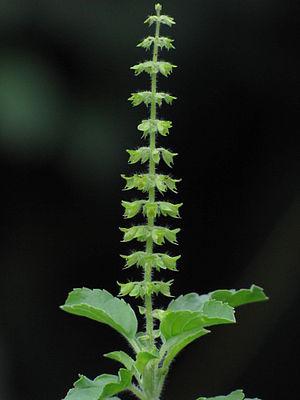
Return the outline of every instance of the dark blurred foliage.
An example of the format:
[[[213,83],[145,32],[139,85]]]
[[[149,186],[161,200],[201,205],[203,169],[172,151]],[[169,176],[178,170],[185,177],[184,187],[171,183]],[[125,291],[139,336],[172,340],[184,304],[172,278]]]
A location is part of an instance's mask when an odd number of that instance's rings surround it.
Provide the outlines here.
[[[148,33],[142,22],[153,6],[153,2],[144,0],[0,0],[0,132],[2,208],[0,260],[1,264],[0,398],[4,400],[61,399],[80,371],[91,377],[104,372],[113,372],[117,366],[111,361],[101,358],[101,354],[123,347],[122,339],[106,327],[62,313],[58,308],[72,287],[101,287],[117,293],[116,280],[125,281],[130,276],[138,277],[135,271],[122,271],[118,254],[129,249],[119,243],[121,237],[118,227],[123,224],[120,200],[131,196],[122,192],[120,173],[129,171],[125,149],[141,144],[135,125],[146,115],[144,109],[132,110],[126,99],[131,92],[149,85],[144,77],[134,78],[128,67],[147,56],[134,44]],[[299,187],[300,157],[299,134],[299,43],[300,3],[287,0],[192,0],[188,1],[164,0],[166,12],[176,18],[177,24],[170,34],[176,38],[176,52],[163,55],[179,66],[172,78],[161,80],[160,86],[179,97],[173,108],[164,107],[160,114],[174,121],[174,129],[165,143],[179,153],[173,175],[184,178],[178,198],[184,202],[180,248],[183,255],[180,272],[176,276],[173,294],[192,291],[205,292],[218,288],[247,287],[253,282],[263,286],[271,298],[269,303],[247,306],[238,311],[238,325],[215,329],[214,333],[191,345],[177,360],[169,378],[164,398],[175,400],[192,400],[201,395],[224,394],[235,388],[244,388],[250,397],[258,396],[265,400],[296,398],[298,392],[299,320],[299,238],[300,216]]]

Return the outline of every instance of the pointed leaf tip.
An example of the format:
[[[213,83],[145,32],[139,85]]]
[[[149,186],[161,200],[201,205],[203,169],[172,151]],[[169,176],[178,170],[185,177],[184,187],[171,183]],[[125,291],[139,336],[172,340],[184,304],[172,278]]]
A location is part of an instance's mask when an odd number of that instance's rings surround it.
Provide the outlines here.
[[[211,298],[222,301],[227,303],[233,307],[235,307],[255,302],[259,302],[268,300],[268,298],[265,294],[263,289],[258,286],[253,284],[249,289],[242,289],[236,290],[232,289],[228,290],[217,290],[210,293]]]

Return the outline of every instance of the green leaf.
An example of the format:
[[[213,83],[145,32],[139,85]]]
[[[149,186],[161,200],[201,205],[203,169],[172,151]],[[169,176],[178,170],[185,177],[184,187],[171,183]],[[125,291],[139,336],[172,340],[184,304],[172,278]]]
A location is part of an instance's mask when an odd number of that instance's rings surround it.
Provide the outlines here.
[[[118,375],[119,376],[115,376],[115,381],[106,384],[103,389],[103,392],[99,400],[104,400],[108,397],[112,396],[121,392],[125,390],[131,385],[132,373],[125,369],[120,368]]]
[[[123,201],[121,203],[125,210],[124,211],[124,217],[127,218],[132,218],[134,217],[140,212],[144,201],[142,200],[138,200],[136,201],[131,202]]]
[[[253,399],[245,398],[245,400],[260,400],[262,399],[255,398]]]
[[[160,49],[166,48],[167,50],[174,49],[175,49],[174,45],[173,44],[174,40],[167,37],[160,37],[156,38],[153,36],[148,36],[140,42],[137,46],[137,47],[141,47],[147,49],[145,50],[149,50],[151,46],[156,40],[157,42],[157,44]]]
[[[209,398],[203,397],[198,398],[197,400],[251,400],[251,399],[247,399],[246,399],[244,394],[242,390],[237,390],[226,396],[221,396],[213,397]],[[256,398],[257,399],[252,399],[252,400],[260,400]]]
[[[174,332],[180,331],[180,323],[185,323],[181,321],[190,320],[191,324],[186,325],[190,328],[192,326],[204,328],[210,326],[222,324],[235,323],[234,310],[232,307],[219,301],[213,300],[209,300],[204,302],[200,308],[196,311],[192,311],[188,309],[178,309],[170,311],[166,311],[166,317],[163,319],[161,327],[163,334],[166,339],[169,337],[174,336]]]
[[[233,323],[235,322],[234,313],[234,309],[227,304],[224,304],[215,300],[210,300],[203,303],[196,311],[188,310],[189,304],[175,307],[169,307],[162,316],[160,328],[163,340],[163,345],[161,349],[161,354],[165,356],[164,363],[164,367],[167,367],[173,359],[183,348],[196,339],[210,332],[204,328],[214,325]],[[176,299],[170,303],[172,304],[176,304]]]
[[[233,307],[235,307],[246,304],[255,302],[259,302],[263,301],[268,300],[268,298],[261,287],[253,285],[249,289],[245,289],[235,290],[234,289],[228,290],[217,290],[210,293],[210,297],[227,303]]]
[[[163,356],[165,354],[164,358],[163,368],[167,368],[174,358],[178,355],[181,350],[197,339],[211,332],[210,331],[202,328],[198,328],[190,330],[181,333],[173,337],[168,339],[162,346],[160,351]]]
[[[89,379],[82,375],[80,377],[74,384],[74,388],[69,391],[64,399],[65,400],[98,400],[103,392],[104,386],[114,380],[114,375],[103,375],[97,378],[93,381]]]
[[[133,367],[134,363],[134,361],[128,354],[123,351],[116,351],[105,354],[104,353],[104,357],[117,361],[124,365],[127,370],[131,371]]]
[[[161,334],[163,340],[163,344],[160,350],[161,356],[164,356],[163,368],[168,366],[177,354],[185,347],[194,340],[210,332],[203,328],[203,324],[198,314],[187,311],[181,311],[179,312],[165,312],[162,316],[160,327]]]
[[[253,285],[249,289],[233,290],[219,290],[209,293],[210,294],[199,295],[196,293],[191,293],[184,295],[180,296],[169,304],[168,309],[173,310],[187,310],[196,311],[202,308],[205,303],[211,299],[220,301],[227,304],[232,307],[236,307],[245,304],[259,301],[263,301],[267,299],[262,289],[257,286]]]
[[[173,101],[177,99],[176,97],[171,95],[167,93],[161,92],[153,93],[150,91],[144,91],[140,92],[132,93],[128,100],[131,101],[131,102],[133,106],[137,106],[143,103],[147,106],[151,104],[153,100],[154,102],[160,106],[162,105],[163,101],[166,103],[171,105]]]
[[[65,304],[60,308],[69,313],[86,317],[108,325],[120,333],[128,339],[134,338],[137,331],[137,321],[136,316],[130,305],[122,300],[115,297],[105,290],[96,289],[92,290],[87,288],[79,288],[73,290],[68,296]]]
[[[171,302],[168,306],[168,310],[175,311],[180,311],[184,310],[193,311],[200,311],[202,310],[205,303],[210,300],[210,299],[209,295],[201,295],[201,296],[195,293],[188,293],[190,294],[182,295],[180,296]]]
[[[101,375],[93,380],[93,381],[89,379],[82,375],[80,376],[79,380],[74,383],[74,388],[70,390],[64,400],[113,400],[113,399],[117,400],[117,398],[112,398],[110,397],[125,390],[130,386],[131,382],[132,374],[128,371],[124,369],[120,369],[118,376],[114,375],[106,374]]]
[[[157,355],[155,355],[151,353],[146,351],[141,351],[143,352],[139,352],[136,359],[135,365],[140,374],[143,374],[144,370],[147,365],[151,360],[158,359]]]

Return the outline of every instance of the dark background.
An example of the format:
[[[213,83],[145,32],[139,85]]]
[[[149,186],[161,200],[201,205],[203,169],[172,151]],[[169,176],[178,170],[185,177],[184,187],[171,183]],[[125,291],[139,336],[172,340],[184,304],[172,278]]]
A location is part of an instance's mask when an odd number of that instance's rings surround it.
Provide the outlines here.
[[[101,287],[117,294],[117,282],[140,276],[135,270],[123,271],[118,254],[131,250],[132,246],[120,244],[121,235],[117,227],[129,224],[122,220],[121,198],[130,199],[131,193],[122,193],[121,173],[136,170],[127,166],[126,148],[134,148],[142,143],[135,126],[147,115],[143,107],[133,110],[126,100],[130,92],[149,87],[146,77],[134,78],[128,67],[148,57],[134,45],[149,32],[142,22],[155,3],[144,0],[0,0],[0,134],[2,207],[0,261],[1,269],[0,292],[1,307],[0,328],[0,400],[49,400],[62,399],[80,372],[92,377],[104,372],[115,372],[118,366],[100,355],[125,347],[122,339],[108,328],[91,321],[70,316],[60,311],[58,307],[73,287]],[[176,38],[176,51],[163,55],[179,66],[171,78],[161,78],[160,87],[179,97],[173,107],[163,106],[159,116],[173,120],[174,126],[170,136],[160,142],[178,152],[173,175],[184,178],[176,201],[183,201],[180,242],[182,261],[172,290],[175,295],[195,291],[204,293],[218,288],[247,287],[253,282],[264,287],[271,298],[268,303],[250,305],[239,309],[237,326],[217,327],[212,334],[192,344],[178,357],[169,377],[164,399],[193,400],[201,395],[209,396],[228,393],[236,388],[244,388],[248,396],[271,400],[298,397],[300,274],[299,236],[300,218],[299,183],[300,162],[299,129],[299,3],[286,0],[192,0],[188,1],[164,0],[165,10],[178,21],[171,33],[167,27],[163,32]],[[163,273],[163,279],[171,279],[175,275]]]

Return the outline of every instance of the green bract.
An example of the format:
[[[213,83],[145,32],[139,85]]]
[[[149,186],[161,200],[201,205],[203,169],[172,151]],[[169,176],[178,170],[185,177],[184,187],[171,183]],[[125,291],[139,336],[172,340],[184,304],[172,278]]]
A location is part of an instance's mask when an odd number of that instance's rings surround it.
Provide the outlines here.
[[[171,297],[170,291],[170,287],[173,281],[172,279],[168,282],[159,281],[143,282],[145,281],[137,282],[119,283],[120,289],[120,296],[124,296],[128,295],[132,297],[139,297],[143,298],[147,295],[158,294],[160,293],[168,297]]]
[[[157,43],[157,46],[161,49],[166,48],[167,50],[174,49],[175,49],[174,45],[173,44],[174,40],[170,38],[161,36],[161,37],[156,38],[153,36],[148,36],[140,42],[137,46],[138,47],[142,47],[146,49],[147,50],[149,50],[151,46],[155,43]]]
[[[147,61],[140,63],[131,67],[131,69],[133,69],[135,73],[135,75],[139,75],[143,72],[145,72],[151,75],[154,74],[160,73],[166,77],[170,75],[176,66],[168,62],[162,61],[155,62],[151,61]]]
[[[167,93],[162,92],[158,92],[154,93],[150,91],[143,91],[141,92],[132,93],[130,98],[129,99],[132,103],[133,106],[137,106],[143,103],[147,106],[148,106],[154,103],[160,106],[162,105],[163,101],[166,103],[171,105],[174,100],[177,98]]]
[[[142,139],[147,140],[147,144],[136,149],[128,149],[129,164],[136,164],[147,168],[128,176],[122,175],[126,183],[124,190],[136,190],[144,193],[143,198],[123,200],[124,218],[129,219],[139,216],[143,221],[128,227],[120,228],[125,243],[136,242],[140,248],[122,257],[125,269],[135,267],[142,271],[141,280],[119,283],[119,296],[128,296],[143,300],[138,307],[139,314],[146,320],[138,326],[138,321],[135,313],[129,304],[104,290],[83,288],[73,290],[61,308],[69,313],[85,317],[109,326],[122,335],[131,346],[131,355],[121,351],[110,352],[104,356],[122,365],[117,375],[103,374],[92,380],[81,375],[67,395],[64,400],[121,400],[116,395],[128,391],[140,400],[161,400],[162,389],[171,364],[181,350],[194,341],[210,333],[215,325],[230,324],[235,323],[235,307],[249,303],[263,301],[267,299],[262,288],[252,285],[249,289],[231,290],[218,290],[205,294],[189,293],[172,300],[164,308],[154,309],[153,304],[154,294],[172,298],[171,289],[173,279],[166,281],[157,279],[154,275],[162,270],[177,271],[180,256],[167,253],[162,246],[169,244],[177,245],[178,227],[161,226],[157,220],[167,218],[178,219],[182,203],[174,203],[161,197],[170,192],[177,193],[177,184],[181,181],[166,174],[158,173],[157,169],[162,163],[171,168],[177,154],[163,147],[157,147],[158,139],[162,139],[169,134],[172,127],[172,121],[159,119],[158,109],[163,103],[170,104],[177,98],[167,93],[157,91],[157,82],[158,76],[168,77],[176,66],[169,62],[158,59],[159,50],[174,50],[173,39],[160,35],[161,24],[170,27],[176,23],[173,18],[161,13],[163,7],[157,3],[155,7],[156,14],[148,17],[145,22],[150,26],[155,25],[155,35],[146,37],[137,46],[152,51],[152,58],[131,67],[136,76],[146,72],[150,77],[151,89],[133,93],[129,99],[134,107],[144,103],[149,109],[149,116],[136,127],[142,134]],[[248,400],[240,389],[228,395],[208,398],[202,396],[196,400]]]
[[[150,189],[157,189],[161,193],[165,193],[168,189],[176,193],[177,193],[177,183],[181,181],[180,179],[176,179],[172,178],[168,175],[160,174],[153,174],[148,173],[144,174],[136,174],[129,176],[121,175],[126,180],[126,184],[124,190],[128,190],[135,189],[139,190],[143,192],[149,192]],[[156,163],[152,160],[154,164]]]
[[[160,246],[164,244],[166,240],[173,244],[177,244],[177,233],[181,230],[178,228],[174,229],[170,229],[165,227],[157,226],[141,225],[137,225],[139,226],[134,226],[130,228],[119,228],[124,234],[123,241],[128,242],[134,239],[141,242],[145,242],[149,240],[154,243]]]
[[[169,256],[168,254],[160,253],[152,253],[150,254],[146,252],[142,251],[138,251],[131,254],[127,256],[123,255],[121,256],[126,260],[126,264],[125,268],[129,268],[135,265],[145,268],[145,267],[149,266],[158,270],[163,269],[169,269],[177,272],[176,264],[177,260],[182,256]]]
[[[167,166],[172,167],[173,162],[173,158],[178,154],[174,153],[164,148],[157,148],[153,150],[152,150],[148,147],[141,147],[135,150],[128,150],[126,151],[130,154],[129,161],[130,164],[134,164],[140,161],[142,164],[150,160],[151,159],[156,164],[160,163],[161,156]]]
[[[142,138],[146,138],[149,134],[153,133],[157,134],[158,133],[163,136],[167,136],[169,133],[169,129],[173,128],[172,127],[172,123],[171,121],[163,120],[151,119],[147,119],[149,120],[143,120],[141,124],[139,124],[137,128],[138,130],[143,132],[143,134]]]

